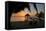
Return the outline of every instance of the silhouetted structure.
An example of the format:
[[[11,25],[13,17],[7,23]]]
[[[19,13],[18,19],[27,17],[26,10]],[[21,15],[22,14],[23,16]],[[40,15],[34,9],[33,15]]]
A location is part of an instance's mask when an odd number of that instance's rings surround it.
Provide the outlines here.
[[[27,14],[26,13],[25,18],[26,23],[28,21],[28,17],[31,15]]]

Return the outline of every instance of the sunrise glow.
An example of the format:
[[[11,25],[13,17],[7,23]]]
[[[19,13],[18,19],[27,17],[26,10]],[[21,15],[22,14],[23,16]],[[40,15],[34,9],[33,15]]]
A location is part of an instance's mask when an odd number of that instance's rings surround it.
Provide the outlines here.
[[[25,15],[28,14],[23,10],[21,10],[21,11],[17,13],[13,13],[11,17],[11,21],[25,21]],[[30,15],[31,16],[35,16],[36,12],[37,11],[32,11],[27,13]]]

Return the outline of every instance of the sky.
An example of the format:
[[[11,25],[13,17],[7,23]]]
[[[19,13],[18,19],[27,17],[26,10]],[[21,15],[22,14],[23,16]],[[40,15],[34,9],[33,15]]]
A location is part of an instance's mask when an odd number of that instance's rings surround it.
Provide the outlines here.
[[[24,10],[19,11],[21,12],[16,13],[12,13],[11,19],[9,20],[14,21],[24,21],[25,19],[25,15],[28,14],[31,16],[35,16],[37,14],[36,10],[31,2],[30,4],[29,2],[30,10],[29,12],[28,8],[25,7]],[[36,4],[36,6],[39,14],[41,11],[44,12],[44,4]],[[24,16],[22,17],[16,17],[18,16]],[[15,17],[14,18],[14,16],[15,16]]]
[[[38,11],[39,14],[42,10],[43,14],[45,11],[45,5],[43,4],[36,4]]]

